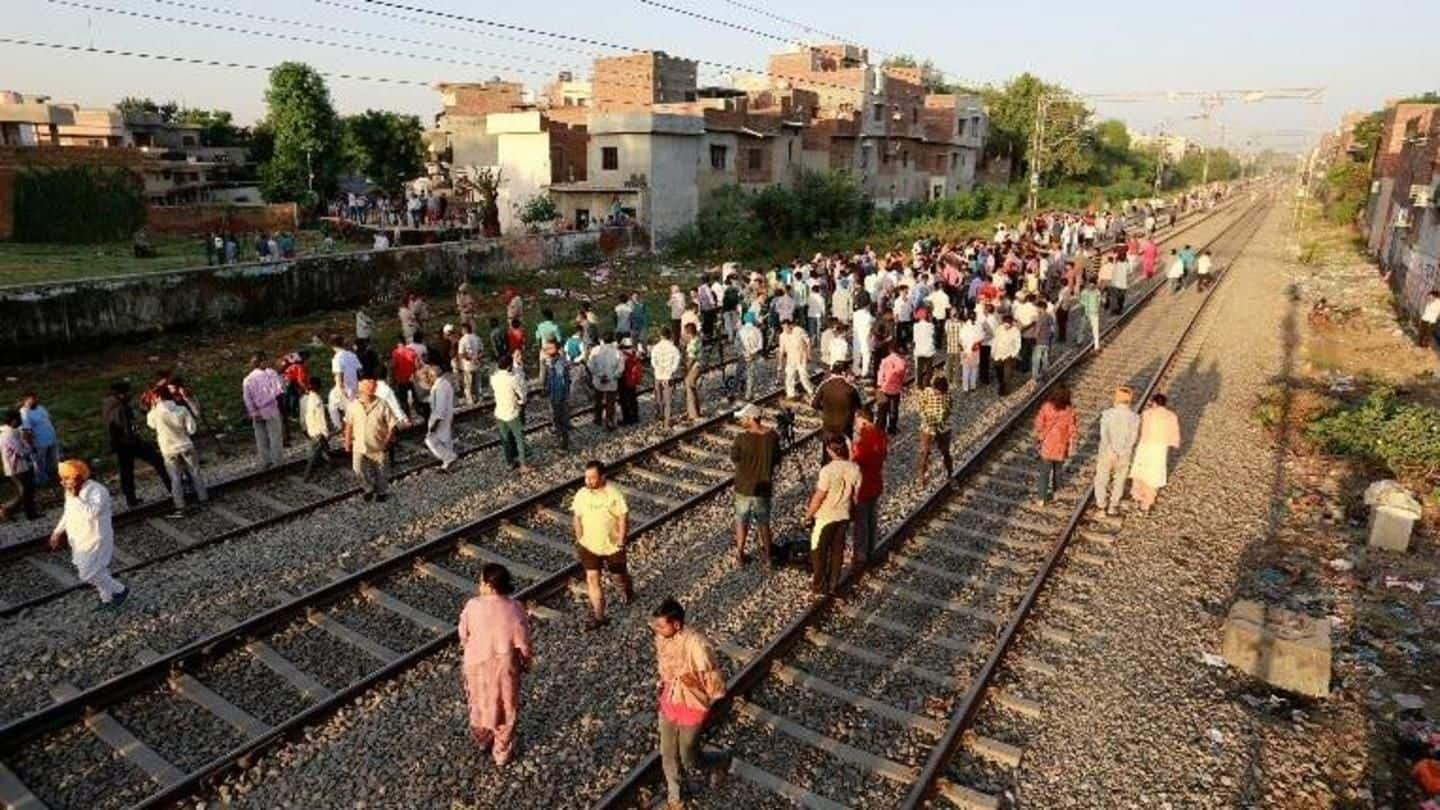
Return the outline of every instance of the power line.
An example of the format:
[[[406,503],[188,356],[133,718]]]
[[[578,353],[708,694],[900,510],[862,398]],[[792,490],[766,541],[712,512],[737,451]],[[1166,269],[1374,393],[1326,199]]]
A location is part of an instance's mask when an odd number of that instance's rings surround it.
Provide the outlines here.
[[[364,0],[367,5],[378,6],[460,22],[499,27],[503,29],[629,51],[644,51],[649,49],[640,48],[578,36],[449,12],[423,8],[387,0]],[[863,96],[866,92],[866,88],[815,79],[805,76],[755,69],[709,59],[690,59],[691,62],[729,72],[772,77],[795,83],[838,90]],[[314,0],[328,3],[334,0]]]
[[[148,20],[252,36],[367,53],[492,70],[504,70],[550,76],[552,72],[501,64],[477,62],[362,45],[337,42],[298,35],[248,29],[224,24],[158,15],[127,9],[122,9],[71,0],[47,0],[52,4]]]
[[[413,23],[452,32],[457,30],[489,37],[552,49],[568,51],[593,57],[605,55],[595,51],[500,34],[471,27],[458,28],[442,24],[425,18],[374,9],[334,0],[311,0],[318,4],[343,10],[356,12]]]
[[[790,44],[791,39],[754,28],[719,18],[706,15],[690,10],[670,5],[654,0],[637,0],[643,4],[658,8],[677,14],[694,18],[713,24],[750,34],[757,37]]]
[[[220,60],[178,56],[115,48],[103,48],[0,36],[0,44],[16,45],[67,52],[126,57],[180,64],[269,72],[278,67]],[[429,88],[430,82],[418,80],[341,72],[317,70],[318,75],[330,78]]]
[[[270,16],[238,10],[233,10],[178,0],[151,0],[155,3],[198,12],[227,16],[269,24],[299,27],[350,36],[356,36],[463,53],[471,53],[485,55],[498,55],[525,61],[548,61],[517,54],[504,54],[445,43],[414,39],[387,34],[351,29],[298,19]],[[554,47],[548,44],[520,38],[486,32],[482,34],[503,40],[544,47]],[[576,51],[591,56],[592,51]]]
[[[756,14],[797,28],[808,33],[821,35],[828,39],[858,47],[865,47],[847,38],[774,13],[764,9],[734,0],[722,0],[728,4]],[[884,55],[885,52],[878,49],[873,49],[877,53]]]
[[[554,76],[551,72],[505,64],[474,62],[386,49],[370,46],[310,38],[298,35],[261,31],[216,23],[158,15],[82,2],[78,0],[47,0],[53,4],[201,28],[258,37],[297,42],[339,49],[431,62],[514,72],[527,73],[549,78]],[[628,81],[616,78],[610,81],[614,84],[645,88],[654,87],[650,82]],[[606,102],[623,100],[596,97],[597,101]]]

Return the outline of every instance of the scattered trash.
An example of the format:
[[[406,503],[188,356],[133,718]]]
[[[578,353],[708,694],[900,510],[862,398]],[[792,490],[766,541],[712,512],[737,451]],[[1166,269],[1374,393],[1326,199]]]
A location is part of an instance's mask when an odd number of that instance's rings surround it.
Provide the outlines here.
[[[1258,574],[1259,578],[1271,585],[1279,585],[1290,581],[1290,576],[1284,572],[1273,568],[1264,568]]]
[[[1328,566],[1333,570],[1340,572],[1347,572],[1353,570],[1355,564],[1347,559],[1341,558],[1336,558],[1328,561]]]
[[[1416,519],[1420,518],[1422,511],[1421,504],[1402,486],[1396,481],[1388,479],[1374,482],[1368,486],[1364,494],[1364,503],[1372,508],[1384,506],[1408,513]]]
[[[1425,705],[1425,700],[1417,695],[1405,693],[1393,693],[1392,698],[1399,707],[1403,710],[1421,710]]]
[[[1216,668],[1225,668],[1228,664],[1222,656],[1207,652],[1201,654],[1202,661],[1208,666]]]
[[[1340,375],[1330,386],[1329,391],[1333,394],[1340,394],[1352,392],[1355,388],[1355,377],[1348,375]]]
[[[1387,588],[1406,588],[1418,594],[1423,592],[1425,583],[1412,580],[1406,580],[1396,576],[1391,576],[1387,575],[1384,579],[1384,586]]]
[[[1428,796],[1434,796],[1440,793],[1440,760],[1426,758],[1417,762],[1411,772],[1424,793]]]
[[[1208,730],[1207,735],[1210,741],[1218,745],[1223,745],[1225,741],[1225,737],[1223,733],[1217,729],[1212,728]]]

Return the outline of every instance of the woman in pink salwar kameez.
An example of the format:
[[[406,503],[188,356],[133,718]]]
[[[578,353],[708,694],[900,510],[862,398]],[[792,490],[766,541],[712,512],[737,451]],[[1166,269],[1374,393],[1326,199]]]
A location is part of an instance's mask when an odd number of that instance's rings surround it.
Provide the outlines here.
[[[1141,257],[1144,279],[1150,279],[1155,275],[1158,256],[1158,244],[1152,239],[1147,238],[1141,245]]]
[[[511,757],[517,718],[521,674],[529,668],[533,656],[524,607],[511,598],[513,587],[509,571],[502,565],[488,564],[483,567],[477,596],[467,601],[459,617],[458,633],[463,652],[463,674],[469,709],[469,723],[472,734],[483,750],[490,749],[496,765],[505,765]]]

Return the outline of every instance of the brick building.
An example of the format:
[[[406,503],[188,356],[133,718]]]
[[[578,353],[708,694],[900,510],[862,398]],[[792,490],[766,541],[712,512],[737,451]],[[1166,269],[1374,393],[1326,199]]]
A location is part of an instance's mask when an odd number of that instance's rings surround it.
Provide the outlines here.
[[[697,63],[692,60],[672,57],[661,51],[645,51],[623,56],[596,58],[591,85],[591,106],[601,112],[648,112],[654,104],[678,103],[696,100],[697,86]]]
[[[1373,158],[1371,196],[1366,210],[1369,248],[1388,272],[1403,306],[1412,313],[1418,313],[1428,292],[1440,287],[1440,213],[1437,209],[1437,199],[1440,195],[1440,103],[1392,103],[1387,105],[1382,133]]]

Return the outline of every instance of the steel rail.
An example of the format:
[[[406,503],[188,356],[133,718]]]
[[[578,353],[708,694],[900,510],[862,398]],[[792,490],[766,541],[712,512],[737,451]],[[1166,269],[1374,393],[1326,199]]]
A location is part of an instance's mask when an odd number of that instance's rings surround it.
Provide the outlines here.
[[[159,657],[128,672],[113,677],[70,698],[55,703],[0,728],[0,753],[11,751],[40,736],[69,725],[86,716],[164,682],[169,675],[191,673],[257,637],[276,630],[315,609],[330,606],[363,590],[368,584],[403,572],[417,561],[447,553],[473,535],[498,526],[501,522],[581,486],[584,478],[577,476],[496,510],[476,520],[447,531],[419,544]],[[351,699],[456,642],[452,634],[444,634],[423,644],[258,737],[251,739],[142,801],[140,807],[166,806],[195,792],[225,772],[245,766],[257,755],[345,706]],[[728,421],[729,413],[722,413],[621,457],[610,464],[618,469],[665,450]],[[733,476],[715,483],[657,517],[631,530],[632,540],[653,531],[730,488]],[[579,572],[579,563],[572,562],[520,591],[517,597],[527,601],[542,600],[558,592]],[[1154,290],[1149,291],[1106,330],[1106,334],[1130,318]],[[806,432],[786,449],[787,453],[821,434],[819,429]],[[1223,206],[1175,231],[1172,237],[1225,210]],[[767,402],[783,395],[777,390],[755,401]],[[1067,360],[1067,365],[1089,352],[1088,348]],[[736,362],[724,359],[709,370]]]
[[[998,424],[977,441],[964,458],[958,460],[955,474],[880,539],[879,548],[887,551],[897,546],[942,502],[953,496],[953,483],[971,475],[1032,409],[1040,403],[1053,385],[1096,356],[1092,344],[1087,343],[1081,350],[1070,353],[1053,369],[1045,382],[1039,385]],[[808,628],[829,613],[836,600],[836,595],[826,594],[817,597],[808,609],[794,619],[728,680],[725,695],[714,703],[707,719],[707,726],[726,716],[735,699],[750,691],[768,675],[771,665],[786,654],[801,639]],[[593,810],[613,810],[628,805],[642,786],[655,781],[660,765],[660,753],[652,750],[645,759],[635,765],[618,784],[595,802]],[[1109,342],[1165,285],[1163,276],[1159,276],[1153,286],[1129,304],[1118,319],[1113,320],[1101,333],[1102,345]],[[852,567],[845,570],[836,589],[841,594],[851,591],[864,574]],[[1201,249],[1214,244],[1258,207],[1253,204]],[[1165,236],[1169,240],[1207,220],[1208,216]],[[1229,210],[1234,205],[1212,209],[1212,215]]]
[[[305,469],[307,459],[301,457],[286,460],[270,468],[247,470],[207,484],[207,491],[213,495],[232,491],[240,491]],[[136,506],[115,512],[113,522],[117,528],[130,525],[146,518],[164,514],[174,507],[169,493],[140,503]],[[49,538],[49,532],[0,544],[0,562],[7,562],[26,554],[44,550]],[[483,419],[492,412],[493,398],[486,397],[474,405],[456,409],[456,425]],[[721,359],[702,367],[702,377],[739,361],[738,356],[726,360],[723,341],[714,341],[720,348]],[[226,539],[272,523],[270,517],[252,524],[222,533]],[[424,436],[424,424],[412,423],[399,430],[401,438]],[[542,419],[524,426],[523,431],[527,435],[553,426],[553,419]],[[499,439],[491,439],[461,453],[461,457],[499,446]],[[398,478],[439,464],[438,460],[430,459],[404,471]],[[543,388],[537,386],[527,392],[527,404],[544,398]],[[357,486],[335,494],[337,499],[359,493],[361,489]],[[572,407],[570,411],[572,418],[594,406]],[[636,392],[643,395],[653,391],[653,381]],[[344,458],[343,451],[331,449],[331,458]],[[12,607],[3,607],[0,616],[15,612]],[[769,356],[775,350],[773,346],[765,348],[764,355]],[[137,568],[133,566],[125,569],[115,569],[117,573]],[[325,499],[323,505],[333,501]]]
[[[257,531],[285,523],[360,494],[363,488],[355,484],[320,498],[264,518],[201,538],[196,542],[113,569],[112,574],[129,574],[194,552],[204,548],[236,539]],[[68,594],[91,588],[83,582],[75,582],[14,603],[0,603],[0,618],[6,618],[48,603]],[[257,486],[284,475],[286,470],[305,466],[305,460],[286,461],[279,467],[245,473],[224,482],[225,486],[237,488]],[[47,554],[47,534],[0,548],[0,563],[13,563],[30,554]],[[132,525],[154,514],[163,514],[172,504],[168,496],[115,515],[121,527]],[[391,474],[391,483],[439,466],[439,460],[430,456]],[[499,447],[500,439],[493,438],[457,452],[457,460]],[[525,425],[521,433],[528,435],[553,427],[553,419],[546,418]],[[722,345],[722,359],[703,368],[702,377],[737,362],[739,358],[724,359]],[[462,411],[467,420],[484,415],[492,404],[483,402]],[[570,407],[571,418],[591,410],[594,406]],[[653,392],[653,384],[638,389],[637,396]],[[419,433],[419,425],[405,428],[406,433]],[[541,396],[539,391],[529,393],[531,400]],[[774,346],[765,350],[767,356],[773,353]],[[211,486],[210,493],[220,491]]]
[[[1058,566],[1094,499],[1094,487],[1088,487],[1076,505],[1003,630],[994,648],[967,690],[958,708],[952,712],[951,719],[900,807],[904,810],[914,810],[924,804],[945,772],[955,752],[963,745],[965,733],[973,723],[995,678],[999,673],[1004,660],[1031,614],[1040,594]],[[1165,358],[1135,402],[1141,407],[1156,390],[1179,356],[1186,342],[1229,275],[1233,262],[1219,273],[1197,309],[1176,338]],[[1255,227],[1241,236],[1236,254],[1237,258],[1258,231],[1267,211],[1263,201],[1235,223],[1235,227],[1253,222]],[[1227,229],[1213,243],[1229,234]]]

